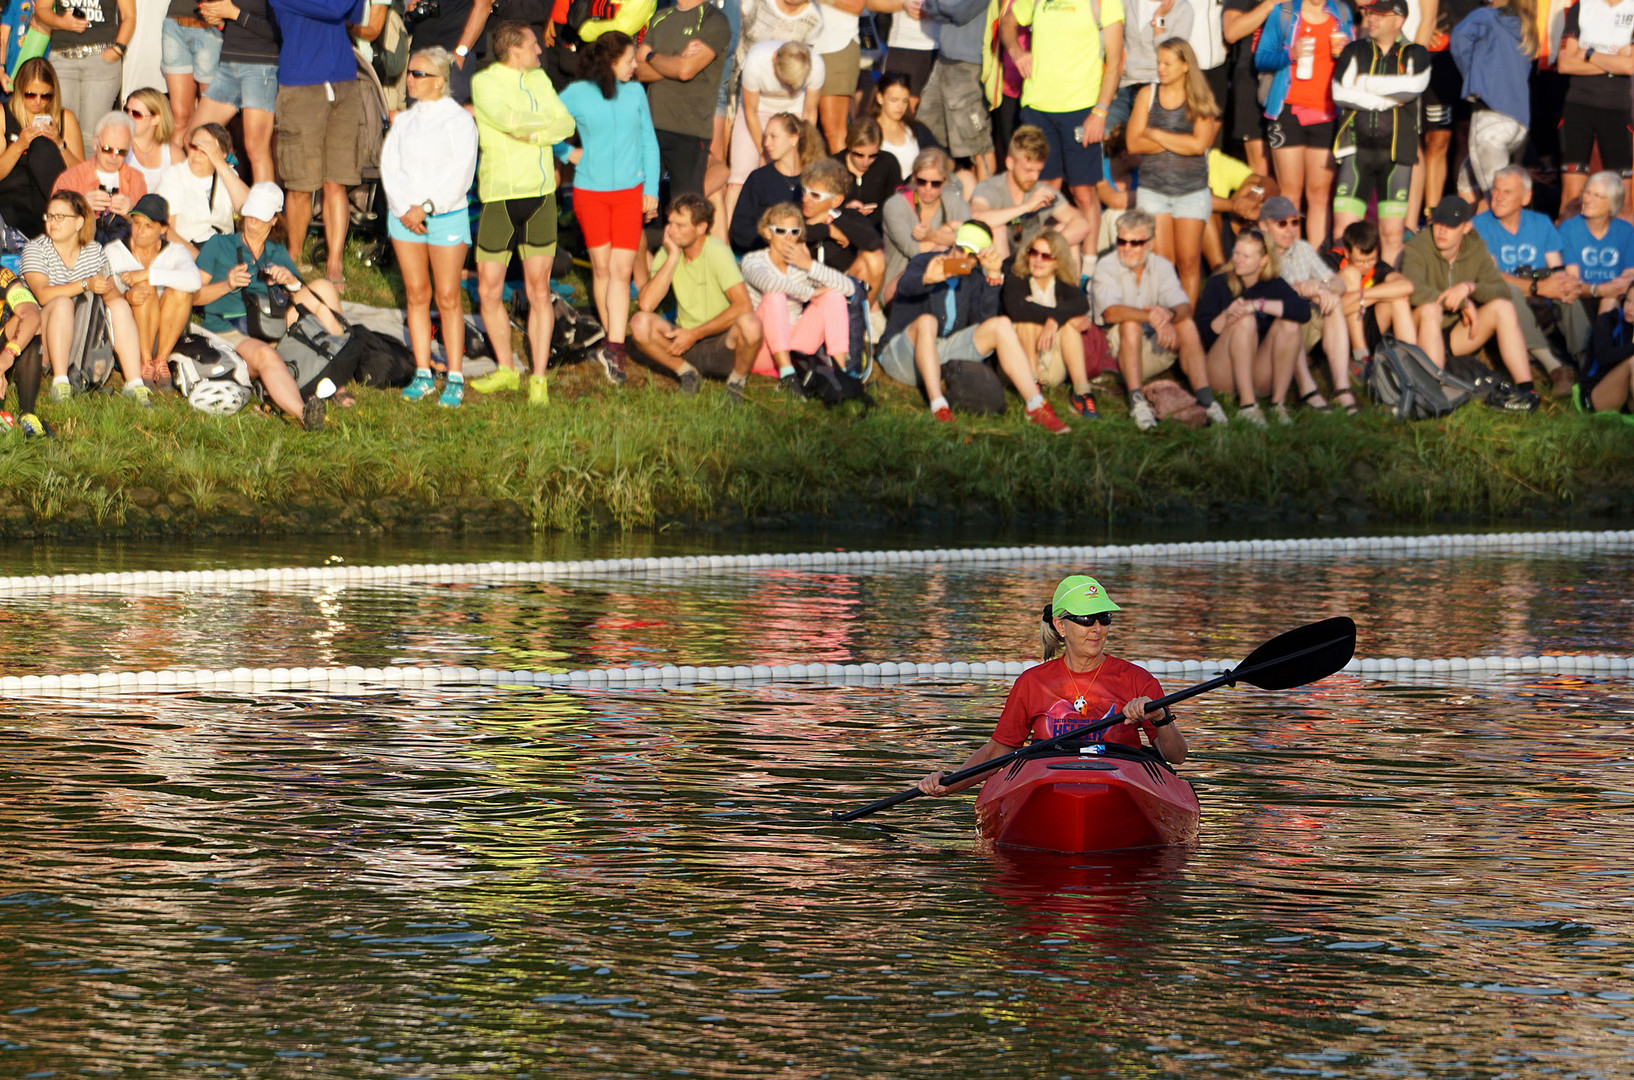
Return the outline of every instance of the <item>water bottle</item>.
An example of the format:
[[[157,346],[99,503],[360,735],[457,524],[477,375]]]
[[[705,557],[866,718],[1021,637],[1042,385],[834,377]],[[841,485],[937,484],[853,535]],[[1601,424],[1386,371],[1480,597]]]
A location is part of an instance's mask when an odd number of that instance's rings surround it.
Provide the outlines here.
[[[1314,66],[1314,38],[1301,38],[1298,46],[1300,50],[1295,72],[1295,78],[1304,81],[1312,78]]]

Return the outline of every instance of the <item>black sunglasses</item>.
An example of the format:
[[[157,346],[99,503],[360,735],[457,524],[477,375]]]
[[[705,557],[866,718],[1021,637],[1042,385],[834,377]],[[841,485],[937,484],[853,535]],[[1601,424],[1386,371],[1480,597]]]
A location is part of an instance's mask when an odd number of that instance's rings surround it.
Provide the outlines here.
[[[436,72],[429,72],[416,69],[409,69],[406,73],[408,76],[416,78],[426,78],[439,77]]]
[[[1056,617],[1087,627],[1095,625],[1110,626],[1112,620],[1110,612],[1102,612],[1097,614],[1084,615],[1062,614]]]

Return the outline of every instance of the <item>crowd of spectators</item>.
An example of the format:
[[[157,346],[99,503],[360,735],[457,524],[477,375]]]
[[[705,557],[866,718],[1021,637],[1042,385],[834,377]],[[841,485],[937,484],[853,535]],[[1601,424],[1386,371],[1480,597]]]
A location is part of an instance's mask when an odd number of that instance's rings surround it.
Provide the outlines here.
[[[299,387],[279,341],[303,318],[341,335],[347,237],[378,184],[415,370],[402,396],[454,408],[466,401],[464,289],[470,282],[498,369],[471,387],[547,404],[559,247],[584,261],[601,338],[592,355],[605,379],[622,386],[632,362],[672,374],[683,395],[719,378],[735,405],[758,373],[797,395],[799,357],[825,353],[840,369],[917,388],[937,421],[1011,391],[1046,431],[1071,431],[1047,396],[1059,386],[1067,419],[1096,419],[1095,393],[1123,393],[1137,428],[1161,422],[1147,389],[1176,386],[1205,423],[1292,424],[1296,410],[1359,412],[1369,358],[1383,336],[1419,348],[1436,367],[1484,362],[1495,375],[1490,404],[1522,413],[1569,392],[1585,410],[1627,411],[1634,382],[1634,0],[1097,0],[432,0],[92,0],[70,7],[11,2],[0,25],[6,142],[0,154],[0,210],[8,246],[0,383],[15,381],[22,430],[49,434],[36,404],[70,399],[95,338],[139,408],[169,388],[169,356],[196,321],[244,361],[268,406],[312,427],[352,397]],[[525,296],[528,361],[512,350],[511,292]],[[132,70],[151,68],[156,41],[160,79],[128,92]]]

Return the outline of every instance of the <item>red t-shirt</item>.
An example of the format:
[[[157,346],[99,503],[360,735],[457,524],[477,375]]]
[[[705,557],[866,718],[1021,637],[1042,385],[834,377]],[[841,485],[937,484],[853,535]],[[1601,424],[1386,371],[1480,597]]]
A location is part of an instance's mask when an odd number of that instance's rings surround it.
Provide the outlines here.
[[[1296,36],[1290,54],[1294,59],[1286,101],[1289,105],[1329,119],[1333,118],[1334,106],[1331,94],[1331,85],[1335,59],[1332,54],[1331,38],[1338,26],[1331,16],[1326,16],[1318,23],[1300,17]],[[1308,38],[1314,41],[1313,65],[1311,78],[1307,80],[1297,78],[1298,59],[1303,41]],[[1304,116],[1299,116],[1300,122],[1308,122]]]
[[[991,738],[1005,746],[1020,747],[1032,739],[1047,739],[1120,712],[1129,700],[1143,696],[1154,699],[1164,695],[1160,684],[1145,668],[1109,655],[1095,672],[1070,672],[1063,657],[1037,665],[1024,673],[1014,684]],[[1136,730],[1121,723],[1098,734],[1099,740],[1137,746],[1142,742]],[[1153,742],[1156,737],[1156,728],[1144,721],[1139,726]]]

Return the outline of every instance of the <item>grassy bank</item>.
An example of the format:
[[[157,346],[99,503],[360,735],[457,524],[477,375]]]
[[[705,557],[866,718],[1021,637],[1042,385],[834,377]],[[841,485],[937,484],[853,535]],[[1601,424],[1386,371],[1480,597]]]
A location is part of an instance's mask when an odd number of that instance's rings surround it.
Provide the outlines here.
[[[670,379],[637,368],[621,391],[581,365],[554,376],[550,408],[530,410],[517,395],[489,399],[473,393],[459,412],[405,403],[394,393],[362,391],[354,411],[332,410],[329,429],[315,436],[261,415],[209,418],[171,397],[147,414],[116,397],[96,397],[46,409],[62,435],[55,441],[7,437],[0,458],[0,532],[7,536],[132,536],[433,530],[518,531],[798,525],[825,518],[845,524],[965,522],[1035,518],[1071,522],[1358,524],[1520,520],[1543,514],[1614,520],[1634,510],[1634,427],[1549,406],[1538,416],[1508,416],[1473,405],[1442,421],[1401,425],[1376,412],[1357,418],[1300,412],[1293,428],[1135,431],[1115,398],[1102,399],[1107,416],[1055,438],[1028,424],[1014,400],[1007,416],[936,425],[916,396],[897,386],[875,387],[882,406],[867,415],[786,400],[757,378],[745,408],[731,410],[718,383],[691,400],[677,395]]]

